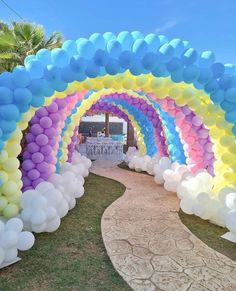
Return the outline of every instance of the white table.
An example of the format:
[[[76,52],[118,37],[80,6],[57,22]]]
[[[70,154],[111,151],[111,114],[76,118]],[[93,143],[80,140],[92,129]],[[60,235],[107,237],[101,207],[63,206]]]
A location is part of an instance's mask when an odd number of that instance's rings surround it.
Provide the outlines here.
[[[86,143],[86,154],[89,159],[93,159],[116,160],[123,160],[123,143],[118,141],[114,141],[110,138],[100,137],[102,138],[87,138]]]

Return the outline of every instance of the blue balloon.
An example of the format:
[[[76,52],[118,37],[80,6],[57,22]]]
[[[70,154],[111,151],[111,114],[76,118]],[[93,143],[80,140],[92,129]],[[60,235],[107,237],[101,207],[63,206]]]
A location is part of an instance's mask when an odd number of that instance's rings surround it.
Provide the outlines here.
[[[43,76],[44,72],[44,65],[40,61],[36,59],[31,59],[33,60],[28,61],[25,65],[26,70],[30,73],[31,79],[32,79],[36,78],[34,79],[41,78]]]
[[[51,64],[52,62],[51,55],[51,51],[50,51],[47,49],[40,49],[37,53],[36,55],[38,60],[45,66]]]
[[[10,104],[8,105],[4,105],[0,106],[0,118],[1,118],[8,121],[18,121],[20,118],[20,113],[17,107],[18,106],[12,105],[14,104]]]
[[[205,92],[209,93],[213,93],[217,91],[219,88],[218,82],[215,80],[213,80],[204,85]]]
[[[60,68],[62,68],[69,64],[70,60],[69,56],[65,50],[60,48],[56,48],[51,51],[51,56],[53,64]]]
[[[85,73],[84,72],[80,72],[82,73],[76,74],[76,81],[80,82],[84,81],[87,77]]]
[[[96,65],[99,66],[105,66],[107,64],[108,60],[109,57],[107,52],[104,50],[100,49],[96,51],[93,59]]]
[[[203,51],[199,59],[199,63],[198,61],[200,67],[205,67],[205,68],[209,67],[213,64],[215,60],[215,56],[213,52],[211,51]]]
[[[115,40],[116,38],[115,34],[111,32],[105,32],[103,35],[103,37],[105,41],[105,43],[106,43],[111,40]]]
[[[147,44],[148,44],[148,51],[155,52],[157,52],[160,46],[160,40],[156,34],[152,33],[150,34],[148,34],[144,39]]]
[[[229,112],[235,107],[235,103],[227,101],[224,100],[220,105],[223,110]]]
[[[12,103],[13,98],[13,94],[12,90],[8,89],[10,88],[4,87],[0,87],[0,105],[5,104],[3,105]]]
[[[29,85],[30,81],[30,75],[23,66],[19,66],[15,67],[12,73],[12,79],[15,85],[15,86],[20,87],[25,87]]]
[[[179,68],[178,70],[171,72],[171,80],[176,83],[183,82],[183,68]]]
[[[184,52],[185,48],[182,40],[175,38],[177,39],[172,39],[169,43],[174,49],[174,55],[180,57],[183,52]]]
[[[51,83],[51,84],[54,90],[59,91],[57,92],[62,92],[66,90],[68,86],[68,83],[64,82],[61,80],[57,80]]]
[[[107,51],[112,58],[117,58],[121,54],[122,48],[121,44],[117,41],[116,40],[112,40],[107,43]]]
[[[231,102],[236,102],[236,86],[234,87],[233,87],[227,90],[225,94],[225,100]]]
[[[41,95],[34,95],[31,102],[31,106],[35,107],[36,108],[37,108],[43,105],[44,103],[45,98]]]
[[[116,59],[110,58],[108,61],[108,62],[105,67],[106,70],[108,74],[113,75],[117,74],[118,73],[119,73],[120,68],[119,63]]]
[[[0,127],[3,133],[2,139],[5,140],[6,140],[4,136],[4,134],[9,134],[13,132],[16,128],[16,123],[17,122],[13,121],[0,120]]]
[[[76,41],[77,45],[77,47],[78,55],[85,58],[86,59],[90,59],[94,56],[95,50],[94,46],[92,42],[86,39],[81,38]]]
[[[144,68],[145,69],[149,71],[151,71],[155,69],[158,64],[158,59],[157,54],[156,54],[152,52],[148,52],[147,55],[146,53],[142,60],[142,64]]]
[[[131,34],[132,38],[133,36],[133,40],[139,39],[143,39],[144,37],[144,35],[139,31],[135,31],[131,32]]]
[[[129,69],[134,65],[135,59],[134,54],[132,52],[128,51],[123,51],[119,57],[119,62],[120,66],[124,69]]]
[[[214,63],[211,67],[211,69],[213,73],[214,78],[219,78],[223,76],[225,69],[224,65],[221,63]]]
[[[105,49],[105,45],[106,43],[104,38],[102,34],[98,33],[95,33],[91,35],[89,39],[93,44],[96,50],[99,49]]]
[[[169,73],[167,69],[165,64],[161,63],[159,63],[157,67],[152,71],[152,74],[156,77],[165,77],[169,76]]]
[[[159,40],[160,42],[160,46],[161,46],[168,42],[168,38],[164,35],[158,35]]]
[[[14,90],[14,102],[19,105],[23,105],[22,104],[26,105],[30,104],[30,103],[32,99],[32,94],[30,90],[26,88],[18,88]]]
[[[205,84],[209,82],[210,82],[213,77],[213,75],[212,71],[208,68],[200,68],[200,72],[199,76],[197,80],[200,84]]]
[[[223,77],[219,79],[219,87],[224,90],[226,90],[233,86],[233,79],[232,77],[228,75],[223,75],[225,76],[221,76]]]
[[[49,97],[53,95],[54,91],[54,90],[51,85],[51,83],[46,80],[44,80],[43,93],[43,94],[45,97]]]
[[[4,143],[3,140],[0,140],[0,153],[2,151],[4,147]]]
[[[167,43],[165,44],[163,44],[159,49],[159,54],[160,52],[161,59],[163,62],[167,62],[170,61],[174,54],[174,50],[172,46]]]
[[[192,65],[185,67],[183,71],[183,76],[184,82],[189,83],[191,83],[198,78],[199,74],[199,70],[197,66],[195,65]]]
[[[182,56],[182,58],[183,64],[187,66],[193,64],[195,61],[196,63],[196,61],[198,57],[198,55],[195,49],[191,48],[190,48],[186,50]]]
[[[132,67],[129,69],[132,74],[136,76],[142,74],[144,70],[141,60],[136,59],[133,63]]]
[[[87,65],[87,62],[84,58],[79,56],[80,55],[76,55],[71,58],[70,64],[72,71],[73,71],[78,74],[84,73],[85,69]]]
[[[210,97],[213,102],[213,103],[217,104],[221,104],[219,103],[223,102],[225,95],[223,90],[220,89],[218,90],[217,91],[210,94]]]
[[[43,94],[44,80],[42,79],[35,79],[31,80],[31,81],[28,87],[28,88],[32,93],[34,95],[41,95]]]
[[[24,113],[28,111],[30,109],[30,105],[24,104],[18,104],[17,106],[20,112],[20,113]]]
[[[228,122],[232,123],[236,123],[236,110],[232,110],[234,111],[226,112],[225,115],[225,120]]]
[[[146,54],[148,50],[148,46],[146,42],[145,41],[141,39],[137,39],[134,43],[132,49],[133,52],[137,58],[141,58]]]
[[[15,84],[13,82],[12,73],[8,72],[4,72],[0,74],[0,87],[8,87],[9,89],[13,89],[15,88]]]
[[[98,76],[99,74],[100,69],[99,68],[95,63],[93,60],[89,62],[88,61],[87,69],[86,67],[85,74],[90,78],[94,78]]]
[[[77,45],[75,41],[71,40],[67,40],[63,43],[62,48],[63,49],[64,49],[71,58],[73,55],[77,55]]]
[[[204,85],[199,83],[199,82],[195,80],[193,83],[193,84],[195,88],[200,90],[204,89]]]
[[[236,66],[232,64],[226,64],[224,65],[225,69],[225,74],[227,74],[231,75],[235,74],[236,70]]]
[[[71,67],[68,65],[61,71],[61,75],[62,81],[63,81],[67,83],[69,83],[75,80],[76,76],[76,73],[72,71]]]
[[[34,55],[30,55],[26,56],[26,58],[24,60],[24,65],[25,65],[29,62],[33,60],[37,60],[37,57]]]
[[[56,80],[59,80],[61,77],[61,70],[62,72],[61,68],[56,67],[58,66],[52,65],[48,65],[45,69],[44,76],[47,81],[52,82]]]
[[[122,46],[122,49],[125,50],[130,51],[132,48],[134,42],[134,38],[133,37],[130,33],[131,32],[125,31],[121,32],[120,32],[117,37],[117,41],[119,41]]]
[[[175,57],[171,59],[166,65],[167,68],[169,72],[173,72],[180,69],[181,67],[182,69],[182,64],[181,60]]]
[[[236,125],[234,125],[232,129],[232,132],[235,136],[236,134]]]

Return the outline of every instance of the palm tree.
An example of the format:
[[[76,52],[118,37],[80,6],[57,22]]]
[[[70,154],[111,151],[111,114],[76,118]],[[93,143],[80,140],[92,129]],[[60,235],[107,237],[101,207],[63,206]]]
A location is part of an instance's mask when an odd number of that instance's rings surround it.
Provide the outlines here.
[[[43,48],[52,49],[61,46],[62,40],[62,35],[58,32],[54,32],[47,38],[45,34],[44,30],[42,26],[26,22],[12,22],[10,25],[0,21],[0,71],[10,71],[17,65],[22,65],[26,56],[31,54],[35,54],[39,49]]]

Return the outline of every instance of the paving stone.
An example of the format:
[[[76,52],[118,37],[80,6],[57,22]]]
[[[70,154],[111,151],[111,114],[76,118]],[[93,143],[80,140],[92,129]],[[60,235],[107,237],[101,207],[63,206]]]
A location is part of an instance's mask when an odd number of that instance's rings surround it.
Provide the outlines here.
[[[171,258],[177,262],[180,265],[185,268],[192,267],[205,266],[204,259],[201,257],[197,255],[193,252],[189,251],[179,251],[179,250],[174,253],[172,253]]]
[[[135,290],[140,291],[155,291],[157,290],[155,285],[149,280],[145,280],[135,279],[133,280],[128,282],[131,287]]]
[[[149,244],[149,247],[151,251],[155,254],[164,255],[168,255],[175,251],[176,251],[176,247],[175,242],[173,239],[168,239],[165,237],[162,238],[164,239],[152,239]]]
[[[123,240],[111,240],[113,241],[109,241],[106,245],[107,250],[109,254],[110,255],[127,254],[131,253],[132,252],[132,248],[130,244],[127,241]]]
[[[192,250],[194,247],[194,245],[190,239],[181,239],[183,240],[178,240],[176,241],[176,245],[179,250]]]
[[[176,272],[183,272],[183,268],[173,260],[170,257],[166,256],[154,256],[151,261],[155,271],[162,272],[169,272],[167,271]]]
[[[170,291],[187,291],[193,281],[192,281],[190,277],[183,273],[167,272],[155,272],[151,279],[152,282],[159,288],[163,290]]]

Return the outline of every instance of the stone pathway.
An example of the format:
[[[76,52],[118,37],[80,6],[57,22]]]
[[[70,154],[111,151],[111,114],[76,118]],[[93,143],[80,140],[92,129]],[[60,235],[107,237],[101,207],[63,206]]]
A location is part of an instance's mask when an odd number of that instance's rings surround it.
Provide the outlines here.
[[[178,216],[179,202],[176,194],[168,192],[154,182],[152,177],[134,172],[123,170],[116,166],[116,162],[106,161],[97,161],[93,163],[92,172],[96,174],[117,180],[126,186],[126,190],[123,196],[118,199],[107,208],[103,215],[101,224],[102,228],[102,235],[107,252],[114,266],[119,273],[134,290],[152,291],[156,290],[181,291],[202,291],[209,290],[236,291],[236,263],[225,256],[211,249],[192,234],[181,222]]]

